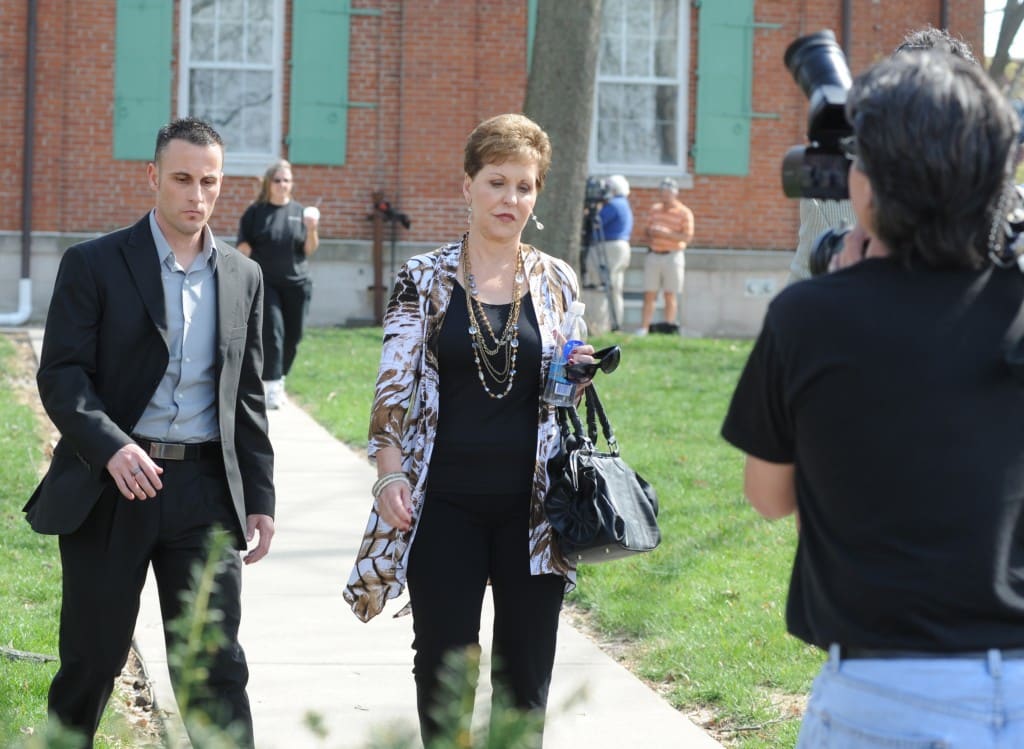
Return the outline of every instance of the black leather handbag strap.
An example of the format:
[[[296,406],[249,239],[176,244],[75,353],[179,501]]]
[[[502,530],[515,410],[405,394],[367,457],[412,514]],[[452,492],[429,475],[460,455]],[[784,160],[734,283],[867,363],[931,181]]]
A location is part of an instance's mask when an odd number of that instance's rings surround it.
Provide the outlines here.
[[[596,445],[598,437],[597,430],[597,421],[600,421],[601,428],[611,454],[615,455],[619,454],[618,444],[613,431],[595,387],[592,383],[585,390],[588,429],[588,433],[591,443]]]
[[[603,434],[610,453],[615,456],[619,455],[618,443],[597,392],[595,387],[592,383],[585,390],[584,396],[586,412],[587,428],[585,433],[577,408],[573,406],[558,407],[558,422],[563,435],[567,436],[571,432],[581,441],[586,440],[592,447],[596,448],[600,434]],[[598,432],[598,423],[600,423],[601,433]]]

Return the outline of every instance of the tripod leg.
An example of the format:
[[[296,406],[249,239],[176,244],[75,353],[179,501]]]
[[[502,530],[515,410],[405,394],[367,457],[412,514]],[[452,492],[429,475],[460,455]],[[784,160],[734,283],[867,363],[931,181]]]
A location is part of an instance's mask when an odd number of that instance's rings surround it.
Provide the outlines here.
[[[614,296],[614,291],[612,287],[611,278],[604,241],[602,241],[596,244],[598,264],[598,270],[601,284],[606,293],[609,313],[610,326],[612,330],[617,330],[620,326],[617,313]]]

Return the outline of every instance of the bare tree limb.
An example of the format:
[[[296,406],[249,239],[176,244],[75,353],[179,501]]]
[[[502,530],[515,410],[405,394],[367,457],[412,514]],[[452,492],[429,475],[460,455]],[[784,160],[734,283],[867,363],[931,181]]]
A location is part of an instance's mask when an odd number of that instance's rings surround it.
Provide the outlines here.
[[[37,662],[41,663],[50,662],[54,662],[58,660],[55,656],[21,651],[11,648],[0,646],[0,656],[8,660]]]
[[[1001,24],[996,48],[989,67],[989,75],[1004,91],[1008,83],[1006,79],[1006,69],[1010,59],[1010,49],[1018,31],[1024,21],[1024,0],[1006,0],[1003,18]]]

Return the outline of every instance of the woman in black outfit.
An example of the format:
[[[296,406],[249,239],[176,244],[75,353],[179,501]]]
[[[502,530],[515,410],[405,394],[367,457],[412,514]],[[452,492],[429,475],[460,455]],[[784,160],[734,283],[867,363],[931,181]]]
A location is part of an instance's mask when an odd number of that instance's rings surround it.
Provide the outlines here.
[[[370,426],[369,452],[379,468],[372,515],[345,596],[361,620],[372,618],[408,584],[413,613],[415,678],[421,731],[426,745],[438,734],[438,671],[447,653],[478,646],[482,600],[489,583],[494,604],[492,681],[517,707],[543,717],[552,670],[563,591],[575,580],[575,568],[559,551],[541,505],[549,484],[545,464],[559,444],[554,408],[540,400],[560,323],[579,292],[575,273],[568,264],[520,241],[541,189],[551,160],[549,138],[538,125],[522,115],[506,114],[482,122],[469,137],[464,154],[463,194],[470,225],[461,239],[409,260],[400,270],[384,321],[384,342]],[[572,356],[583,364],[593,362],[592,346],[577,347]]]
[[[284,380],[294,361],[311,297],[312,283],[309,276],[307,259],[318,249],[319,210],[315,207],[306,208],[292,199],[293,177],[290,163],[280,159],[269,167],[262,178],[260,193],[255,202],[249,206],[241,218],[237,240],[238,249],[258,262],[263,271],[265,287],[264,318],[263,324],[264,364],[263,374],[268,408],[279,408],[284,398]]]

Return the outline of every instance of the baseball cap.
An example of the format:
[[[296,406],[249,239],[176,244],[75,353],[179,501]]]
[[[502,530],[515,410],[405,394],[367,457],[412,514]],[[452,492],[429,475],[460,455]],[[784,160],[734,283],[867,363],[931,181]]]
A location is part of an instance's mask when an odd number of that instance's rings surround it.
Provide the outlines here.
[[[667,189],[675,191],[679,190],[678,189],[678,184],[676,180],[670,177],[666,177],[661,181],[660,186],[659,184],[660,189]]]

